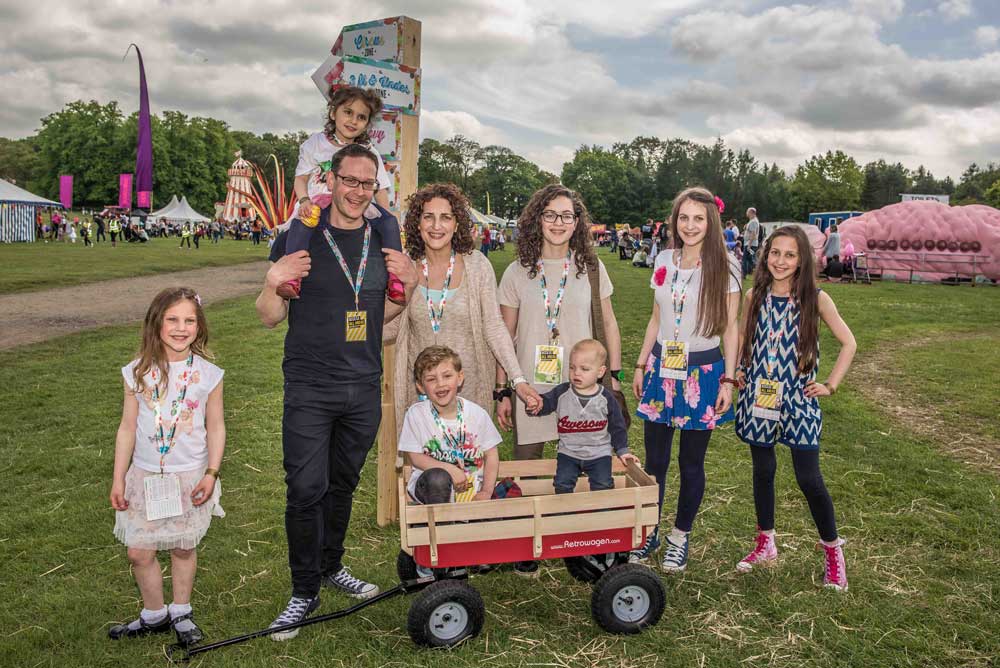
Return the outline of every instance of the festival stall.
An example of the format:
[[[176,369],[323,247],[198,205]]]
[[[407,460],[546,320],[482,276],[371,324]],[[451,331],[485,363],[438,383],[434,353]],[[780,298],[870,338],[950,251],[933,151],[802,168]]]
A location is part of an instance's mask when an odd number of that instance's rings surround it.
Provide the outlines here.
[[[985,205],[949,206],[937,201],[905,201],[881,208],[851,219],[839,226],[843,244],[850,240],[857,252],[865,253],[869,271],[886,279],[915,281],[966,280],[1000,280],[1000,210]]]
[[[63,208],[61,204],[38,196],[13,184],[0,178],[0,242],[8,243],[15,242],[30,242],[35,241],[36,229],[35,222],[39,208]]]

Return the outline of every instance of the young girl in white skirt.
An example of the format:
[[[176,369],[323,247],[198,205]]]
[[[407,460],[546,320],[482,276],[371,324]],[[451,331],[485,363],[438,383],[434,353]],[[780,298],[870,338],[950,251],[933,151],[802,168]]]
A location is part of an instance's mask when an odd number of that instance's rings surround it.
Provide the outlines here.
[[[196,569],[196,547],[209,527],[212,516],[224,516],[219,500],[221,490],[218,480],[225,442],[223,411],[223,370],[206,360],[208,331],[200,297],[191,288],[166,288],[155,297],[146,313],[139,356],[122,369],[125,393],[122,418],[116,440],[113,481],[109,499],[116,512],[114,535],[128,547],[127,551],[143,600],[143,610],[135,621],[110,627],[110,639],[132,638],[174,630],[179,643],[187,647],[201,641],[202,633],[193,620],[190,601]],[[163,580],[156,552],[170,550],[173,603],[165,605]]]

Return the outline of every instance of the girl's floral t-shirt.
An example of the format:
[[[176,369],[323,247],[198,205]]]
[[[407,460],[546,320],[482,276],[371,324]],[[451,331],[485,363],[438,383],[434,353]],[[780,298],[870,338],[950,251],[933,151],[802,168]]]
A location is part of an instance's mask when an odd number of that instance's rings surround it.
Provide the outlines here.
[[[476,493],[482,488],[484,452],[497,446],[502,440],[488,413],[476,403],[462,398],[465,435],[464,447],[458,450],[444,436],[434,420],[429,400],[419,401],[407,410],[398,444],[398,451],[425,454],[445,463],[457,465],[463,468],[472,479]],[[407,488],[411,495],[422,471],[415,466]],[[454,434],[458,435],[459,427],[456,419],[441,421]]]
[[[160,400],[164,441],[168,436],[175,419],[178,423],[174,435],[174,445],[164,459],[163,472],[176,472],[193,470],[207,465],[208,457],[205,421],[205,407],[209,395],[223,378],[224,370],[195,354],[190,370],[185,360],[169,363],[169,382],[165,395],[161,389]],[[138,468],[149,471],[160,471],[159,441],[153,406],[153,383],[151,374],[147,373],[144,379],[144,392],[135,396],[139,406],[136,433],[136,438],[132,461]],[[125,384],[134,391],[136,387],[134,369],[139,360],[134,360],[121,369]],[[178,403],[176,414],[172,412],[173,403],[178,400],[186,380],[187,390],[183,400]]]

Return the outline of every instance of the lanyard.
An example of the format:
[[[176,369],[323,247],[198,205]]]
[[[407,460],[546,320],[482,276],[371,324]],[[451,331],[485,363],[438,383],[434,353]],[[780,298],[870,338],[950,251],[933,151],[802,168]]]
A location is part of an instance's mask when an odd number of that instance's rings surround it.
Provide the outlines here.
[[[173,448],[181,403],[184,401],[190,380],[193,375],[191,371],[193,363],[193,353],[189,353],[186,363],[185,371],[181,375],[183,382],[179,395],[171,404],[170,417],[174,419],[168,434],[164,438],[164,428],[158,381],[158,368],[154,367],[151,372],[153,384],[153,393],[152,398],[153,402],[154,422],[156,429],[153,436],[157,443],[157,449],[160,454],[160,471],[163,475],[164,460],[166,456]],[[168,378],[168,392],[169,390],[169,376]]]
[[[786,323],[790,326],[795,308],[794,300],[790,297],[782,314],[778,313],[769,290],[766,301],[766,338],[767,354],[766,373],[768,378],[772,378],[773,371],[777,361],[777,349],[786,329]]]
[[[682,317],[685,305],[687,292],[690,282],[701,267],[701,258],[699,257],[691,274],[685,281],[680,292],[677,288],[679,273],[681,269],[681,263],[683,260],[683,252],[678,252],[679,261],[676,262],[675,271],[672,276],[671,283],[671,296],[673,309],[675,317],[674,340],[679,342]]]
[[[360,311],[359,301],[359,297],[364,276],[366,269],[371,236],[371,226],[365,222],[365,230],[362,251],[358,271],[357,280],[353,279],[351,272],[344,257],[330,233],[328,229],[323,229],[323,233],[331,249],[338,261],[349,283],[354,291],[356,310]]]
[[[427,283],[427,305],[432,329],[435,334],[440,331],[445,306],[447,299],[447,294],[455,267],[455,251],[452,249],[448,268],[442,290],[442,296],[436,311],[430,295],[429,274],[428,263],[426,257],[422,258],[422,269],[424,278]]]
[[[433,403],[430,406],[433,419],[445,442],[445,444],[452,448],[456,457],[460,459],[464,460],[463,452],[466,442],[466,432],[463,413],[463,399],[459,397],[457,400],[457,409],[456,418],[458,434],[453,433],[444,423]]]
[[[553,342],[559,337],[559,332],[557,326],[557,322],[564,294],[569,272],[571,252],[568,252],[564,263],[561,277],[555,300],[554,311],[550,301],[544,267],[544,261],[540,258],[537,263],[546,315],[546,325],[550,332],[550,336]]]

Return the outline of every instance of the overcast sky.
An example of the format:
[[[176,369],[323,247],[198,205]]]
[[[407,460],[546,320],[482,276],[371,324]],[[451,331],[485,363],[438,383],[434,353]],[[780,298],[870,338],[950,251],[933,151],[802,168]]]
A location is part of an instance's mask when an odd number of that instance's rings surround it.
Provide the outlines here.
[[[938,176],[958,177],[969,163],[1000,159],[1000,3],[996,0],[851,0],[792,4],[758,0],[570,0],[411,0],[404,2],[217,0],[110,1],[71,0],[0,0],[0,136],[21,137],[34,133],[42,116],[75,99],[118,100],[126,114],[138,108],[135,55],[121,62],[129,41],[143,49],[153,112],[172,110],[224,119],[232,128],[256,131],[320,130],[325,103],[309,76],[328,54],[341,26],[404,13],[423,22],[421,137],[445,139],[459,132],[480,142],[504,144],[556,174],[580,144],[610,144],[643,134],[708,142],[720,135],[731,147],[748,148],[759,158],[790,169],[812,154],[839,147],[863,162],[881,157],[913,167],[923,163]]]

